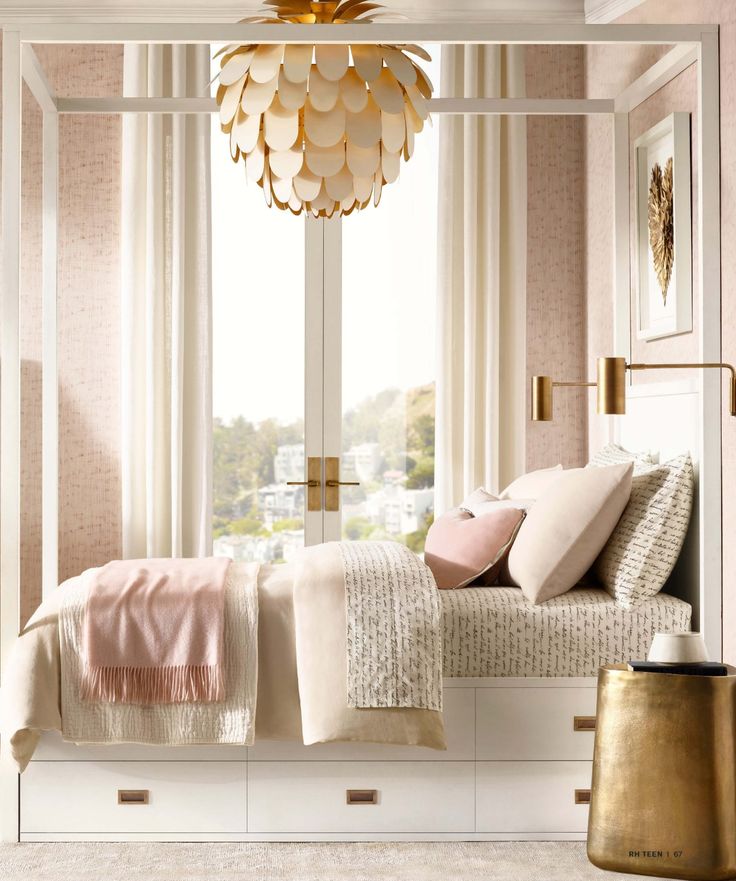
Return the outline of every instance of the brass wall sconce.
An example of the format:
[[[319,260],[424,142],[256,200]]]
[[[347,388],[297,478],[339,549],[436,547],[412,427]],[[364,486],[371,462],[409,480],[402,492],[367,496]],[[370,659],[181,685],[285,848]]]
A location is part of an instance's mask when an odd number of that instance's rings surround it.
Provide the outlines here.
[[[627,364],[625,358],[615,357],[599,357],[597,363],[597,382],[555,382],[548,376],[533,376],[532,381],[532,421],[551,421],[553,417],[553,388],[558,387],[597,386],[597,414],[602,415],[623,415],[626,411],[626,371],[658,369],[714,369],[727,370],[731,373],[729,410],[731,416],[736,416],[736,369],[730,364],[722,362],[654,363],[655,364],[637,363]]]
[[[551,377],[543,375],[532,376],[532,421],[553,421],[553,388],[590,387],[596,386],[595,382],[572,381],[568,382],[553,381]]]

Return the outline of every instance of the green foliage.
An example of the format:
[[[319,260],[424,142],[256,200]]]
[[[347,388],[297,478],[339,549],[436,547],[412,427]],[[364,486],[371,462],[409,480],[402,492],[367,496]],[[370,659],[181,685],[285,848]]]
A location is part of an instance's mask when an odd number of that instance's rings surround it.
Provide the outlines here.
[[[434,457],[426,457],[419,460],[413,469],[409,471],[407,475],[406,486],[409,489],[418,489],[429,488],[434,485]]]
[[[374,526],[367,517],[361,516],[356,516],[348,519],[343,526],[343,533],[344,537],[350,540],[366,540]]]
[[[300,530],[304,528],[304,521],[300,518],[285,518],[273,524],[272,531],[275,533],[285,531]]]

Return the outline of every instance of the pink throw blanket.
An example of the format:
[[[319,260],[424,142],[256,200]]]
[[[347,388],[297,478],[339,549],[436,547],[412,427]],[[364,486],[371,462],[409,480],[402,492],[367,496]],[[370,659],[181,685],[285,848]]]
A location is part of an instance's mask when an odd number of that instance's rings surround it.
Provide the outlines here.
[[[230,559],[213,557],[197,559],[157,559],[113,561],[97,570],[90,585],[84,620],[84,664],[81,687],[81,700],[144,704],[222,701],[224,697],[223,649],[225,581]]]

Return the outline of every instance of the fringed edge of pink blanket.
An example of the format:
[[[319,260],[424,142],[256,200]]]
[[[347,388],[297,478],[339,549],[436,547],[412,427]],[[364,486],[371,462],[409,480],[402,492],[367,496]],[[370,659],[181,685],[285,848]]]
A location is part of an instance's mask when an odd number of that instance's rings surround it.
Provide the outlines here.
[[[219,702],[225,699],[224,677],[220,665],[182,665],[158,667],[84,667],[80,690],[80,700],[119,703],[150,704],[160,704],[190,702]]]

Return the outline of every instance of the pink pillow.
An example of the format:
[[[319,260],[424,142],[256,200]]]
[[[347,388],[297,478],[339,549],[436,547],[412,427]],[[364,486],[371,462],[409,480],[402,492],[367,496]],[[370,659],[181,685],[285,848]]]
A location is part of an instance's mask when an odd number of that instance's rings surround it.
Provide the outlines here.
[[[452,589],[464,587],[482,576],[482,583],[489,585],[494,582],[525,515],[523,510],[513,507],[504,507],[477,517],[456,508],[439,517],[429,529],[425,544],[425,561],[430,568],[439,589]]]

